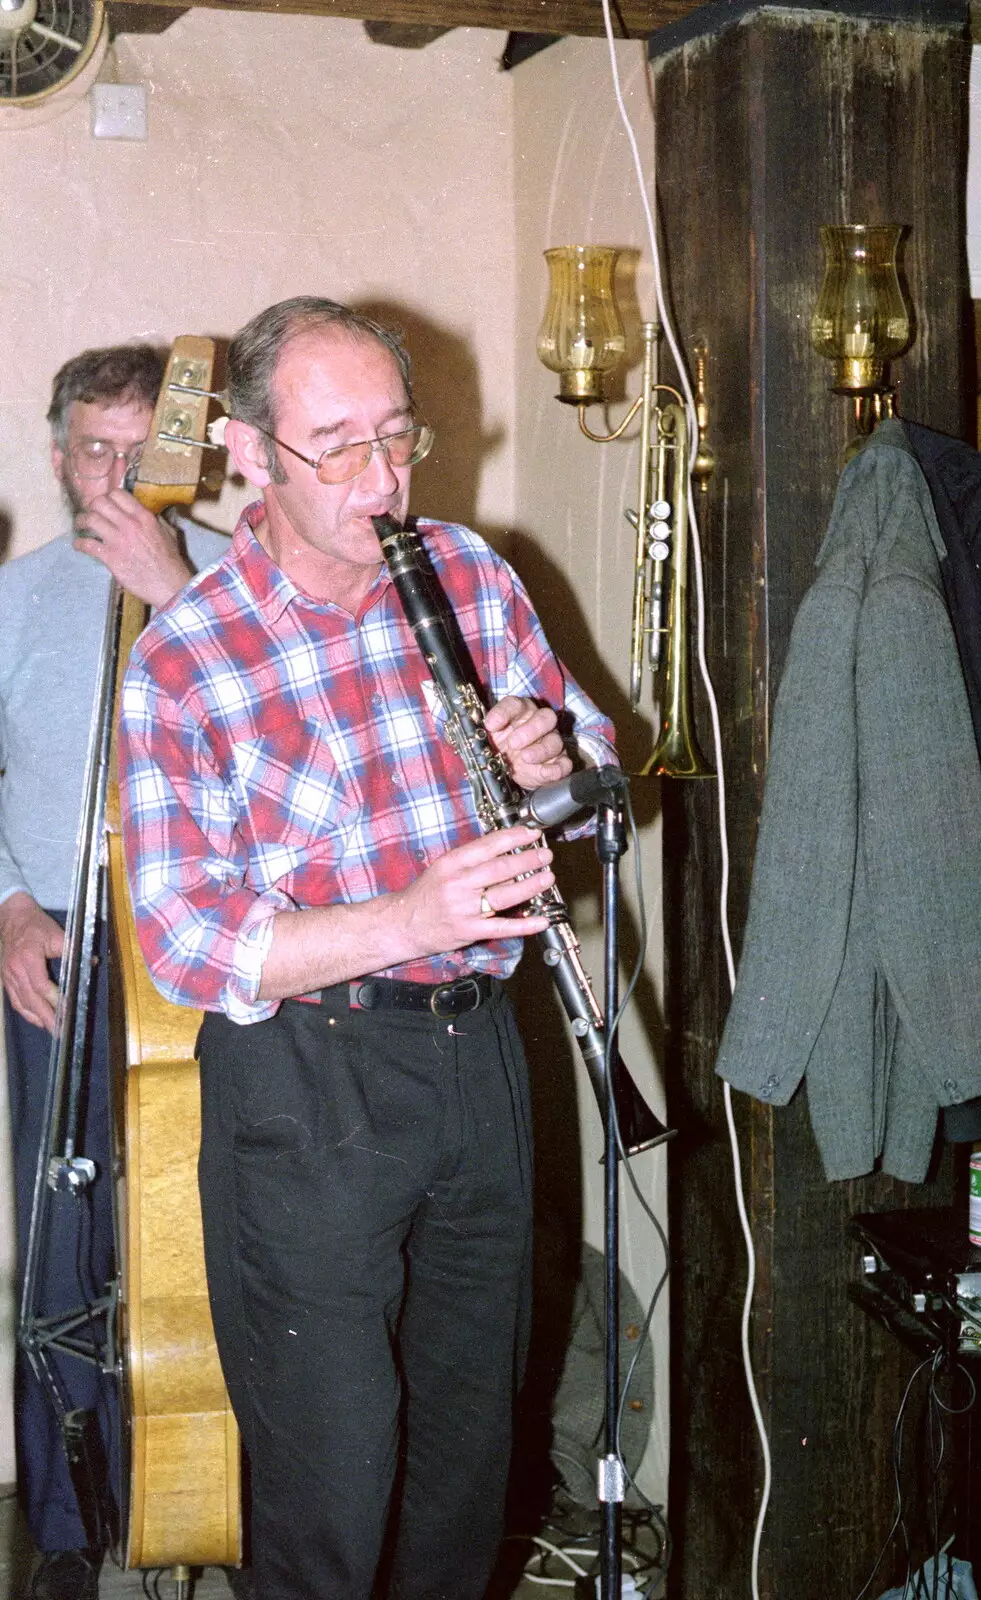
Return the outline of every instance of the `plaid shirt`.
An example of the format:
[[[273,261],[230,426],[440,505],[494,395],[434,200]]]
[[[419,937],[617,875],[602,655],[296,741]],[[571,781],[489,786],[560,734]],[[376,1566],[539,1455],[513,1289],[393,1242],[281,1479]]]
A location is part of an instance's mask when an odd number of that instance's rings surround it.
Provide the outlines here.
[[[277,911],[361,901],[407,888],[429,862],[481,832],[463,763],[438,731],[445,717],[387,571],[383,567],[356,616],[303,595],[265,553],[252,531],[264,514],[260,503],[243,513],[228,556],[194,580],[153,620],[136,645],[122,693],[120,750],[123,823],[135,915],[143,954],[156,985],[169,1001],[223,1012],[243,1024],[272,1016],[280,1003],[256,998]],[[567,712],[581,755],[594,763],[612,760],[612,729],[552,653],[518,576],[476,535],[460,526],[420,522],[425,544],[492,703],[507,694],[531,697]],[[506,977],[516,965],[523,941],[499,939],[388,969],[392,976],[430,984],[475,971]]]

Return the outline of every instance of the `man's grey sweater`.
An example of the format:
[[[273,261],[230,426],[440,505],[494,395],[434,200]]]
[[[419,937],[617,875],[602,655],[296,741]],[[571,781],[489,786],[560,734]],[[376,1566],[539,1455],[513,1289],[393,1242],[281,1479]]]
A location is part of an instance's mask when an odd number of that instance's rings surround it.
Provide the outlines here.
[[[111,578],[104,565],[73,549],[69,533],[0,567],[0,867],[0,903],[18,890],[27,890],[44,908],[63,909],[68,905],[76,850],[90,724]],[[218,559],[227,548],[227,538],[183,519],[181,525],[190,561],[198,570]]]

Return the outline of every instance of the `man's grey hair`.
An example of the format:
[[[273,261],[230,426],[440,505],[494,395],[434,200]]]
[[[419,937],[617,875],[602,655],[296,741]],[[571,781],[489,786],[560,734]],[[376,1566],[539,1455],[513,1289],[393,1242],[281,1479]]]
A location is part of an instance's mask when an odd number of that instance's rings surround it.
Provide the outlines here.
[[[67,447],[67,427],[70,408],[76,402],[108,405],[132,401],[143,402],[152,409],[156,402],[163,378],[166,353],[146,344],[130,344],[86,351],[66,362],[55,375],[47,418],[56,444],[63,450]]]
[[[230,416],[272,434],[277,428],[272,386],[279,359],[288,342],[312,330],[337,329],[354,340],[374,339],[395,358],[411,403],[411,362],[401,334],[352,309],[327,298],[300,296],[279,302],[257,314],[232,338],[227,354],[227,385]],[[266,464],[276,483],[286,479],[277,461],[273,441],[266,439]]]

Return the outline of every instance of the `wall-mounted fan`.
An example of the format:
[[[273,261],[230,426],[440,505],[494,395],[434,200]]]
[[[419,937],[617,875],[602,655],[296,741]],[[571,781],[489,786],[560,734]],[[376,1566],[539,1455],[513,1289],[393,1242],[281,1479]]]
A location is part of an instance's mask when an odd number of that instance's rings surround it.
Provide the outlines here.
[[[24,126],[65,107],[85,93],[97,74],[107,47],[108,33],[103,0],[0,0],[0,127]]]

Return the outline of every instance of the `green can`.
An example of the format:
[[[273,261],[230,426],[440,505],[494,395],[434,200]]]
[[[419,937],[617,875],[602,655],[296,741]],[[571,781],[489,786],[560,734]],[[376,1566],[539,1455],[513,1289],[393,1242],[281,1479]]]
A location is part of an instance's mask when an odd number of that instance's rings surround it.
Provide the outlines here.
[[[981,1144],[976,1144],[972,1147],[969,1176],[969,1240],[972,1245],[981,1248]]]

